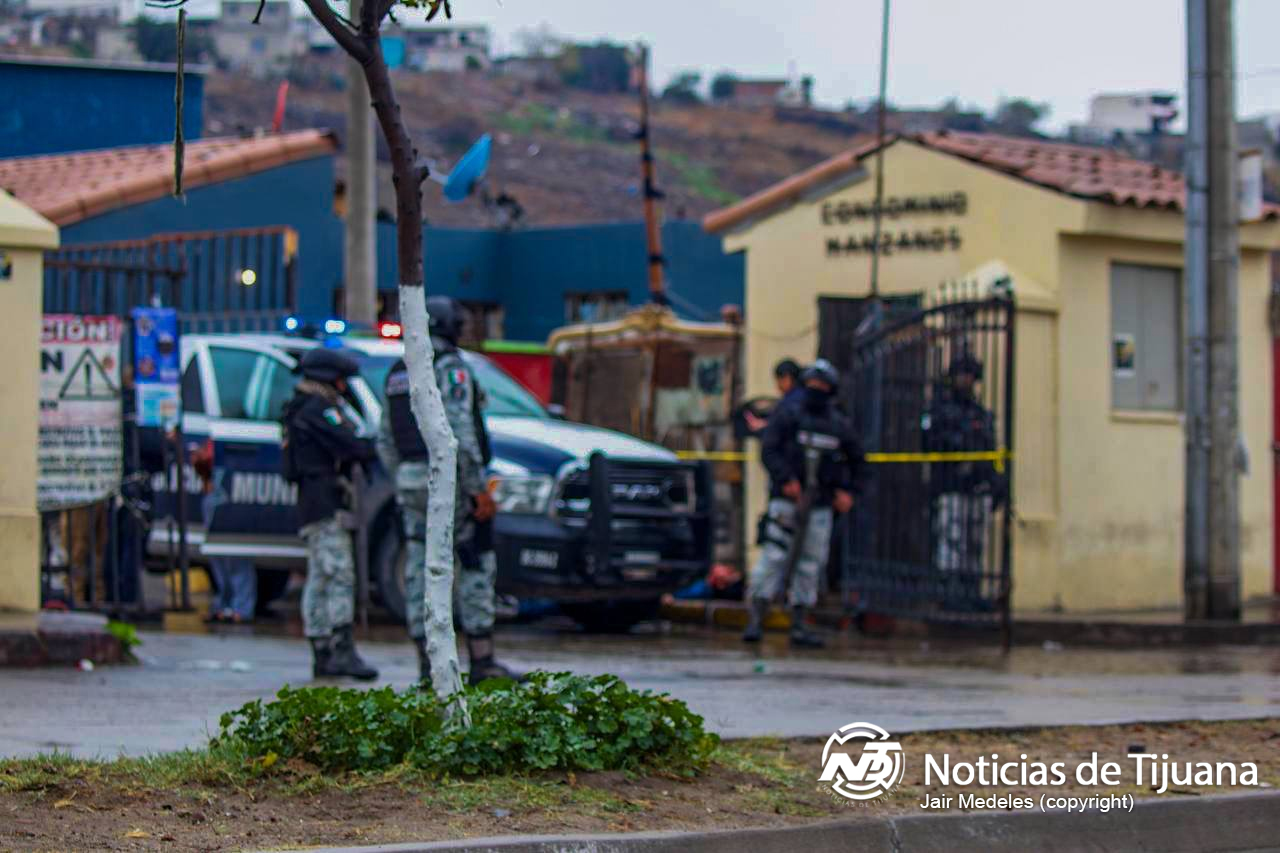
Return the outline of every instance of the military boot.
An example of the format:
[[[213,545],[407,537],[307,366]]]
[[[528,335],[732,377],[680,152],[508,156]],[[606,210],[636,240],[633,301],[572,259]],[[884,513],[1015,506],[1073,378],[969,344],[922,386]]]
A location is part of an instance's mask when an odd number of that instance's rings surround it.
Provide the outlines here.
[[[469,684],[474,686],[486,680],[496,678],[509,678],[522,682],[525,676],[511,670],[494,660],[494,644],[492,635],[467,636],[467,641],[470,669],[468,679]]]
[[[364,681],[373,680],[378,677],[378,671],[364,662],[356,652],[351,625],[346,625],[335,629],[332,641],[332,656],[330,660],[328,675],[339,676],[347,676]]]
[[[790,642],[793,647],[816,649],[825,647],[825,641],[815,632],[807,627],[805,620],[807,613],[805,608],[794,607],[792,617],[792,624],[790,634]]]
[[[330,673],[332,654],[331,646],[329,637],[312,637],[310,641],[313,654],[313,678],[327,677]]]
[[[412,638],[416,647],[419,667],[419,675],[418,688],[425,691],[432,690],[433,684],[431,670],[431,664],[428,652],[425,638]]]
[[[742,637],[743,642],[754,643],[758,642],[762,639],[764,623],[769,609],[769,600],[761,598],[752,598],[748,606],[748,622]]]

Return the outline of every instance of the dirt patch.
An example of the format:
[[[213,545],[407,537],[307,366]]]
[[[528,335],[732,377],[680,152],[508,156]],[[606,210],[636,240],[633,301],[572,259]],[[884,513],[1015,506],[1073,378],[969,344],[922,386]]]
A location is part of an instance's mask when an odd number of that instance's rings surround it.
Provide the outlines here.
[[[1109,789],[1086,788],[1071,781],[1052,790],[1063,795],[1113,793],[1155,796],[1150,785],[1136,786],[1128,753],[1140,750],[1182,762],[1255,762],[1264,785],[1280,786],[1280,718],[1257,721],[927,733],[901,737],[908,762],[902,784],[891,796],[865,808],[850,807],[817,785],[822,739],[737,741],[726,744],[707,773],[695,780],[615,773],[546,775],[542,777],[431,781],[405,770],[374,777],[325,778],[306,766],[287,766],[263,780],[248,782],[204,768],[190,784],[160,788],[136,768],[126,773],[116,765],[38,759],[0,763],[0,850],[250,850],[389,843],[525,833],[621,832],[783,825],[836,817],[868,819],[894,812],[917,812],[924,795],[961,792],[1037,795],[1041,789],[1013,786],[926,787],[923,756],[949,754],[953,763],[998,754],[1003,762],[1026,753],[1031,761],[1064,762],[1071,768],[1098,752],[1100,762],[1116,761],[1125,768],[1123,783]],[[1230,789],[1179,785],[1164,796],[1196,796]]]

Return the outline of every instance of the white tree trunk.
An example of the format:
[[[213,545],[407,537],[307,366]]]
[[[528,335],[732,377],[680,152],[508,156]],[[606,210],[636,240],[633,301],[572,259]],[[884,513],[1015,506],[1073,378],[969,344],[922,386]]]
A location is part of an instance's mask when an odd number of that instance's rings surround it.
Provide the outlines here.
[[[454,545],[454,522],[457,469],[457,442],[449,424],[434,372],[434,353],[429,334],[429,320],[425,305],[425,288],[419,285],[401,284],[399,291],[405,362],[410,383],[412,408],[430,455],[429,497],[426,515],[425,565],[426,641],[431,664],[432,681],[437,695],[444,698],[461,688],[461,680],[453,617]],[[455,710],[467,715],[465,706]]]

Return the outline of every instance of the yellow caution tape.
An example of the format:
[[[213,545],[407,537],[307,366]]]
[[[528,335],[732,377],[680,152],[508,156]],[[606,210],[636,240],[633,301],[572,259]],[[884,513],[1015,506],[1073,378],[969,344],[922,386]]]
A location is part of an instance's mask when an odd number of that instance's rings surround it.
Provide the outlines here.
[[[726,451],[705,451],[683,450],[675,452],[678,458],[688,460],[703,460],[721,462],[744,462],[750,458],[746,452]]]
[[[871,464],[968,462],[981,461],[993,462],[997,471],[1003,472],[1006,461],[1013,459],[1013,453],[1005,448],[993,451],[893,453],[866,453],[864,459]],[[745,452],[725,451],[704,451],[684,450],[676,452],[679,459],[721,462],[744,462],[753,457]]]
[[[1003,448],[993,451],[894,453],[866,453],[864,459],[870,463],[919,463],[988,461],[994,463],[997,471],[1004,471],[1005,461],[1013,458],[1013,452]]]

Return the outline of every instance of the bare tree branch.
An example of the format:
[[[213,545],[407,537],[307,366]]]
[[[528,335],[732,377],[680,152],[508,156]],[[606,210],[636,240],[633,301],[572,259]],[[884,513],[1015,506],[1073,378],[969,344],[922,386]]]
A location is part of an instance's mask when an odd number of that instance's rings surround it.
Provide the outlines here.
[[[252,24],[256,25],[260,23],[260,19],[265,8],[266,0],[259,0],[259,4],[254,17],[252,20]]]
[[[360,7],[360,35],[366,39],[376,38],[378,33],[383,15],[379,13],[383,5],[383,0],[361,0]]]
[[[426,17],[426,21],[431,21],[443,10],[446,19],[451,19],[452,15],[450,0],[427,0],[428,4],[430,8]]]
[[[360,37],[342,22],[326,0],[304,0],[305,5],[315,18],[334,39],[342,49],[363,66],[372,59],[372,52]]]
[[[391,14],[393,8],[398,0],[377,0],[377,20],[380,22]]]
[[[430,178],[431,172],[431,168],[429,163],[425,158],[420,158],[414,162],[414,170],[415,176],[420,184]]]

